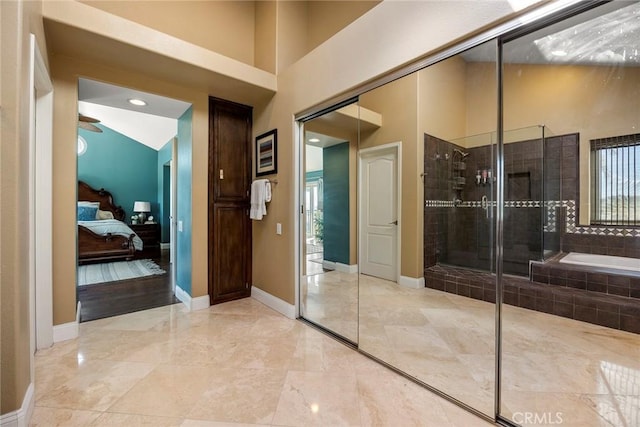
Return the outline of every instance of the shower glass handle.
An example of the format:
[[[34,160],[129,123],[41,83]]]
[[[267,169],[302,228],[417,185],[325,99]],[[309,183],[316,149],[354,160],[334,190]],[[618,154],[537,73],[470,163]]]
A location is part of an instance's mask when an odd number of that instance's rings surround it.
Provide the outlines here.
[[[483,195],[481,199],[481,205],[482,209],[484,209],[486,213],[486,217],[488,220],[489,216],[488,201],[488,200],[486,195]]]

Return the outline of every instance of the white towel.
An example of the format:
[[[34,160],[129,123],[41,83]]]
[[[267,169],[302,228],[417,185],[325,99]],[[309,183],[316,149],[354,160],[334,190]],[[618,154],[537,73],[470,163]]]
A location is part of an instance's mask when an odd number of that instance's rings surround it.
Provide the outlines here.
[[[251,219],[260,220],[267,214],[266,203],[271,201],[271,186],[268,179],[258,179],[253,182],[251,188],[251,200],[250,217]]]

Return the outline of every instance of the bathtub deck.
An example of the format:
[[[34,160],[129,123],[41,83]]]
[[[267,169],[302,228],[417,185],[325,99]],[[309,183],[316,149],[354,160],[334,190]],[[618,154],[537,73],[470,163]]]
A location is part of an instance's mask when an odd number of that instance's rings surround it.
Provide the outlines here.
[[[562,264],[547,262],[534,267],[532,262],[532,281],[527,278],[503,275],[504,286],[503,299],[505,304],[569,318],[615,329],[640,334],[640,276],[636,277],[632,274],[623,276],[598,272],[591,272],[579,266],[568,268],[561,268]],[[436,265],[425,270],[425,281],[426,287],[485,301],[495,303],[495,276],[489,273],[443,265]]]

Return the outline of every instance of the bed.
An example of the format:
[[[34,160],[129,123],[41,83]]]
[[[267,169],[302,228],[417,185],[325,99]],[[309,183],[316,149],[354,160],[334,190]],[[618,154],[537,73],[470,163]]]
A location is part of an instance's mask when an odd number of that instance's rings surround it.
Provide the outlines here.
[[[82,206],[94,205],[98,207],[106,219],[85,221],[81,220],[86,218],[78,218],[78,260],[79,264],[94,262],[114,261],[119,259],[130,260],[134,258],[136,249],[142,251],[142,240],[124,223],[125,217],[125,210],[115,205],[111,193],[103,189],[97,190],[79,180],[78,185],[78,212],[80,216]],[[112,214],[104,214],[108,211]]]

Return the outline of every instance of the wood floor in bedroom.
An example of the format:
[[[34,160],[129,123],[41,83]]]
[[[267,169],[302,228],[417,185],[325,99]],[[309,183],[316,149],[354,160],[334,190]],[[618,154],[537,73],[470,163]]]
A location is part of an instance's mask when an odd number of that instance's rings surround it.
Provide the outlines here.
[[[81,303],[80,321],[84,322],[148,309],[178,303],[179,301],[175,296],[171,288],[170,263],[170,254],[168,250],[162,250],[160,257],[152,259],[167,273],[160,275],[156,275],[128,280],[78,287],[78,299]]]

